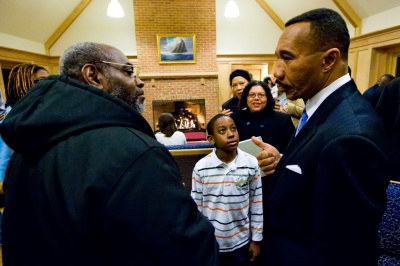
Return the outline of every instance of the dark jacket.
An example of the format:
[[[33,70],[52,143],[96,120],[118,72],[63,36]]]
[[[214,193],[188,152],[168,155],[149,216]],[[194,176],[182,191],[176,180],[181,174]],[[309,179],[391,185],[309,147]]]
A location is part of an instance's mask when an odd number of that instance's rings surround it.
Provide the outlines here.
[[[282,266],[318,266],[359,265],[368,266],[377,265],[379,249],[378,227],[385,208],[388,180],[385,174],[386,162],[383,142],[385,135],[380,119],[369,103],[363,99],[352,79],[326,98],[292,141],[281,159],[269,184],[263,191],[267,198],[264,220],[264,234],[266,245],[267,265]]]
[[[233,97],[222,104],[222,109],[228,109],[232,111],[233,113],[233,114],[238,112],[239,110],[239,99],[235,96]]]
[[[389,161],[389,167],[390,179],[400,181],[400,171],[397,169],[400,165],[400,78],[397,78],[392,81],[382,86],[382,93],[380,98],[376,106],[376,110],[382,119],[387,135],[385,139],[387,143],[389,151],[388,155]]]
[[[374,84],[374,85],[366,90],[363,94],[364,98],[368,100],[371,104],[374,108],[375,107],[377,103],[382,92],[382,86],[377,85],[379,84]]]
[[[258,113],[252,113],[247,109],[231,115],[237,127],[240,141],[249,139],[253,136],[261,136],[263,141],[275,146],[282,154],[284,152],[295,130],[294,126],[291,120],[291,116],[287,114],[281,113],[271,110],[264,110]]]
[[[17,103],[1,125],[1,133],[4,140],[15,152],[9,164],[5,182],[6,205],[3,220],[3,265],[216,265],[218,249],[215,239],[213,226],[198,211],[194,202],[183,186],[178,168],[169,152],[155,140],[150,126],[139,113],[122,101],[98,89],[64,76],[51,76],[34,87]]]

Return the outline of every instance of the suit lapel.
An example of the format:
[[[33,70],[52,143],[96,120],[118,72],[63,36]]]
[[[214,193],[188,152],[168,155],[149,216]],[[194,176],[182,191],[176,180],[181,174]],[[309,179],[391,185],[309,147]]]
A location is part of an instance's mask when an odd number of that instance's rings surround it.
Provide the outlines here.
[[[346,98],[352,94],[358,91],[356,85],[352,79],[335,91],[324,100],[300,131],[296,137],[293,134],[292,138],[275,171],[271,178],[269,185],[270,191],[275,185],[286,166],[292,159],[302,148],[305,145],[311,140],[316,133],[317,129],[319,125],[325,122],[328,117],[337,106]]]

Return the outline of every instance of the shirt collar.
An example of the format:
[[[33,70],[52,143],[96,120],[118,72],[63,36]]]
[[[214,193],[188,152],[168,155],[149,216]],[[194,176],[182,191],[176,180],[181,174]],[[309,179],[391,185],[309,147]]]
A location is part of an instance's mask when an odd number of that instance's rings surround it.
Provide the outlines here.
[[[351,80],[351,78],[349,74],[347,74],[339,78],[320,91],[307,101],[306,106],[306,112],[309,119],[326,98],[343,85]]]
[[[235,159],[229,164],[230,167],[231,165],[231,170],[236,170],[237,167],[242,166],[244,165],[243,161],[239,158],[242,158],[243,154],[243,151],[238,148],[237,149],[237,155]],[[213,164],[216,167],[220,166],[227,167],[228,165],[224,162],[223,162],[217,157],[216,152],[216,148],[214,148],[212,153],[211,156]]]

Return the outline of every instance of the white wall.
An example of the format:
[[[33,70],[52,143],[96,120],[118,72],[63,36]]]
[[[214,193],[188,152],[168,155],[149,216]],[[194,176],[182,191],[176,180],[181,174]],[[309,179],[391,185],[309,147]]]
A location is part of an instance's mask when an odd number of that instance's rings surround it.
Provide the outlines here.
[[[216,0],[216,30],[217,54],[274,54],[277,42],[282,31],[277,25],[266,13],[255,0],[236,0],[240,10],[240,16],[236,18],[226,18],[223,16],[227,0]]]
[[[25,39],[21,38],[11,35],[3,33],[0,32],[0,34],[1,46],[6,47],[7,47],[19,50],[26,51],[39,54],[45,54],[45,49],[43,44]]]
[[[57,41],[50,50],[51,56],[58,56],[62,54],[65,49],[76,42],[87,41],[93,41],[108,44],[117,47],[127,55],[137,55],[135,28],[133,17],[134,10],[133,7],[133,1],[119,1],[123,8],[125,15],[123,18],[113,18],[103,15],[102,15],[102,19],[92,19],[100,16],[98,14],[106,14],[106,9],[110,0],[93,0],[67,30]]]
[[[364,19],[362,22],[362,34],[370,33],[371,32],[380,30],[400,25],[400,6],[389,10],[369,17]]]

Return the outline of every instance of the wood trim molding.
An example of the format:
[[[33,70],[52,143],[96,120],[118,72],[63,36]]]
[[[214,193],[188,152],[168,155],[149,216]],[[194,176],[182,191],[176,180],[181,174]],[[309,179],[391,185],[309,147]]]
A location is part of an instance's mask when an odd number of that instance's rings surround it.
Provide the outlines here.
[[[332,0],[339,9],[343,14],[349,21],[355,29],[355,36],[360,36],[361,34],[362,19],[360,17],[357,13],[346,0]]]
[[[186,73],[140,73],[140,78],[143,79],[170,79],[193,78],[200,78],[205,77],[214,78],[218,78],[218,72],[188,72]]]
[[[182,156],[199,155],[206,155],[212,152],[213,150],[213,148],[202,148],[198,149],[183,149],[173,150],[169,150],[172,155],[175,156]],[[188,145],[190,145],[189,143]]]
[[[39,64],[47,64],[54,61],[51,60],[54,58],[46,55],[23,51],[5,47],[0,47],[0,60],[2,60],[21,63],[22,62],[36,62]]]
[[[381,30],[376,31],[364,34],[363,35],[351,38],[351,41],[356,41],[362,39],[377,37],[382,36],[380,35],[385,35],[394,32],[400,32],[400,25],[398,26],[396,26],[388,28]]]
[[[366,47],[371,45],[374,46],[381,46],[379,45],[385,46],[386,44],[391,45],[392,41],[395,45],[400,43],[400,26],[396,26],[394,27],[389,28],[382,30],[373,32],[359,36],[351,38],[349,50],[353,50],[353,49]]]
[[[251,64],[263,63],[267,62],[276,61],[276,55],[274,54],[245,54],[235,54],[237,55],[229,54],[225,54],[223,55],[217,55],[217,62],[219,63],[230,62],[234,64],[236,63],[245,64],[247,61]]]
[[[81,1],[69,15],[59,26],[55,31],[44,44],[46,54],[49,55],[50,53],[50,49],[55,43],[69,27],[82,12],[90,3],[93,0],[81,0]]]
[[[271,18],[277,25],[282,31],[285,27],[285,23],[282,20],[274,11],[264,0],[256,0],[257,2]]]

